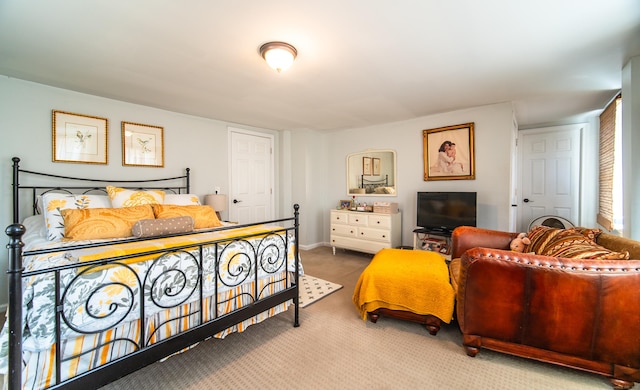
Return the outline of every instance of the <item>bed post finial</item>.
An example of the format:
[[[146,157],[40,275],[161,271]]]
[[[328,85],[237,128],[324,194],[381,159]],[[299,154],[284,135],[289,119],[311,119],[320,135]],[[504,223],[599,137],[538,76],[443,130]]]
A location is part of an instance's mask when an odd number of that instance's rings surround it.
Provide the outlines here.
[[[186,170],[186,193],[189,194],[190,192],[190,168],[187,167]]]
[[[18,225],[19,221],[19,208],[18,204],[19,188],[19,167],[20,157],[12,157],[13,165],[13,182],[12,187],[13,185],[13,223]]]
[[[22,248],[24,245],[21,238],[27,229],[21,224],[14,223],[6,228],[5,233],[11,238],[7,247],[9,250],[8,276],[9,282],[9,307],[11,311],[8,317],[9,332],[8,371],[8,385],[9,389],[18,389],[22,388],[22,325],[22,274],[24,270],[22,262]]]

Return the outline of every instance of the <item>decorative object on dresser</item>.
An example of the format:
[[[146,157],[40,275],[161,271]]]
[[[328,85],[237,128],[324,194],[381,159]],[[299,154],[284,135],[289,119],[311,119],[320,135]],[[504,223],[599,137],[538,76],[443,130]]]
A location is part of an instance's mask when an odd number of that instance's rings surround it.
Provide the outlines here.
[[[423,143],[424,181],[441,180],[475,180],[474,139],[474,122],[462,124],[432,129],[423,130]]]
[[[392,214],[397,213],[399,212],[398,203],[394,202],[384,202],[376,201],[373,205],[373,212],[385,214]]]
[[[124,166],[164,167],[164,150],[163,127],[127,122],[122,121],[122,160]]]
[[[401,245],[401,222],[402,218],[400,212],[390,214],[386,214],[371,212],[363,212],[343,210],[330,210],[330,216],[331,228],[330,235],[330,240],[334,256],[336,248],[348,249],[373,254],[384,248],[394,248]]]
[[[341,209],[348,210],[352,208],[352,200],[350,199],[348,200],[340,200],[339,203],[339,208]]]
[[[211,194],[205,195],[204,204],[212,207],[215,211],[219,219],[221,219],[220,212],[226,210],[227,203],[227,199],[226,195],[222,194],[214,193],[216,194]]]
[[[108,119],[94,116],[90,116],[55,110],[52,110],[52,139],[53,151],[52,162],[68,162],[98,164],[108,164]]]

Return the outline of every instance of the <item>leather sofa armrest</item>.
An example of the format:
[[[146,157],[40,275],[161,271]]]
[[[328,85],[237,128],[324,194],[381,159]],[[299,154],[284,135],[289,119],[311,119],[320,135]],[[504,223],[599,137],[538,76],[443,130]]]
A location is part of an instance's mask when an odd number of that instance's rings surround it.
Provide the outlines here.
[[[516,237],[518,233],[513,233],[479,228],[466,226],[462,226],[455,229],[452,234],[452,258],[457,258],[461,257],[463,253],[472,248],[479,247],[509,250],[509,245],[512,239]]]

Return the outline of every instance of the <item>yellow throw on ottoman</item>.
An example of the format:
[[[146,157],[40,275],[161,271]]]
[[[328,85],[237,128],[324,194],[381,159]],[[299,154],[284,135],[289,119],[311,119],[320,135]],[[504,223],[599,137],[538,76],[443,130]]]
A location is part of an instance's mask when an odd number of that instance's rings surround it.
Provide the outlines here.
[[[365,321],[368,316],[374,324],[380,315],[389,316],[425,324],[430,333],[434,335],[438,332],[442,321],[449,323],[452,319],[454,304],[454,292],[450,284],[447,266],[442,256],[434,252],[415,250],[389,249],[383,249],[374,256],[371,262],[360,276],[355,288],[353,301]]]

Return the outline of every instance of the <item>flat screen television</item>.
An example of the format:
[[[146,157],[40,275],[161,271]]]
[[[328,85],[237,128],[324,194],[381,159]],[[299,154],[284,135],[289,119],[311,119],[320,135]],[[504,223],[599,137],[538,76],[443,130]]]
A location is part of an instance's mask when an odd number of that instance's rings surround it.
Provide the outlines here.
[[[476,226],[476,200],[477,196],[476,192],[417,192],[417,225],[427,231],[438,232],[449,234],[458,226]]]

